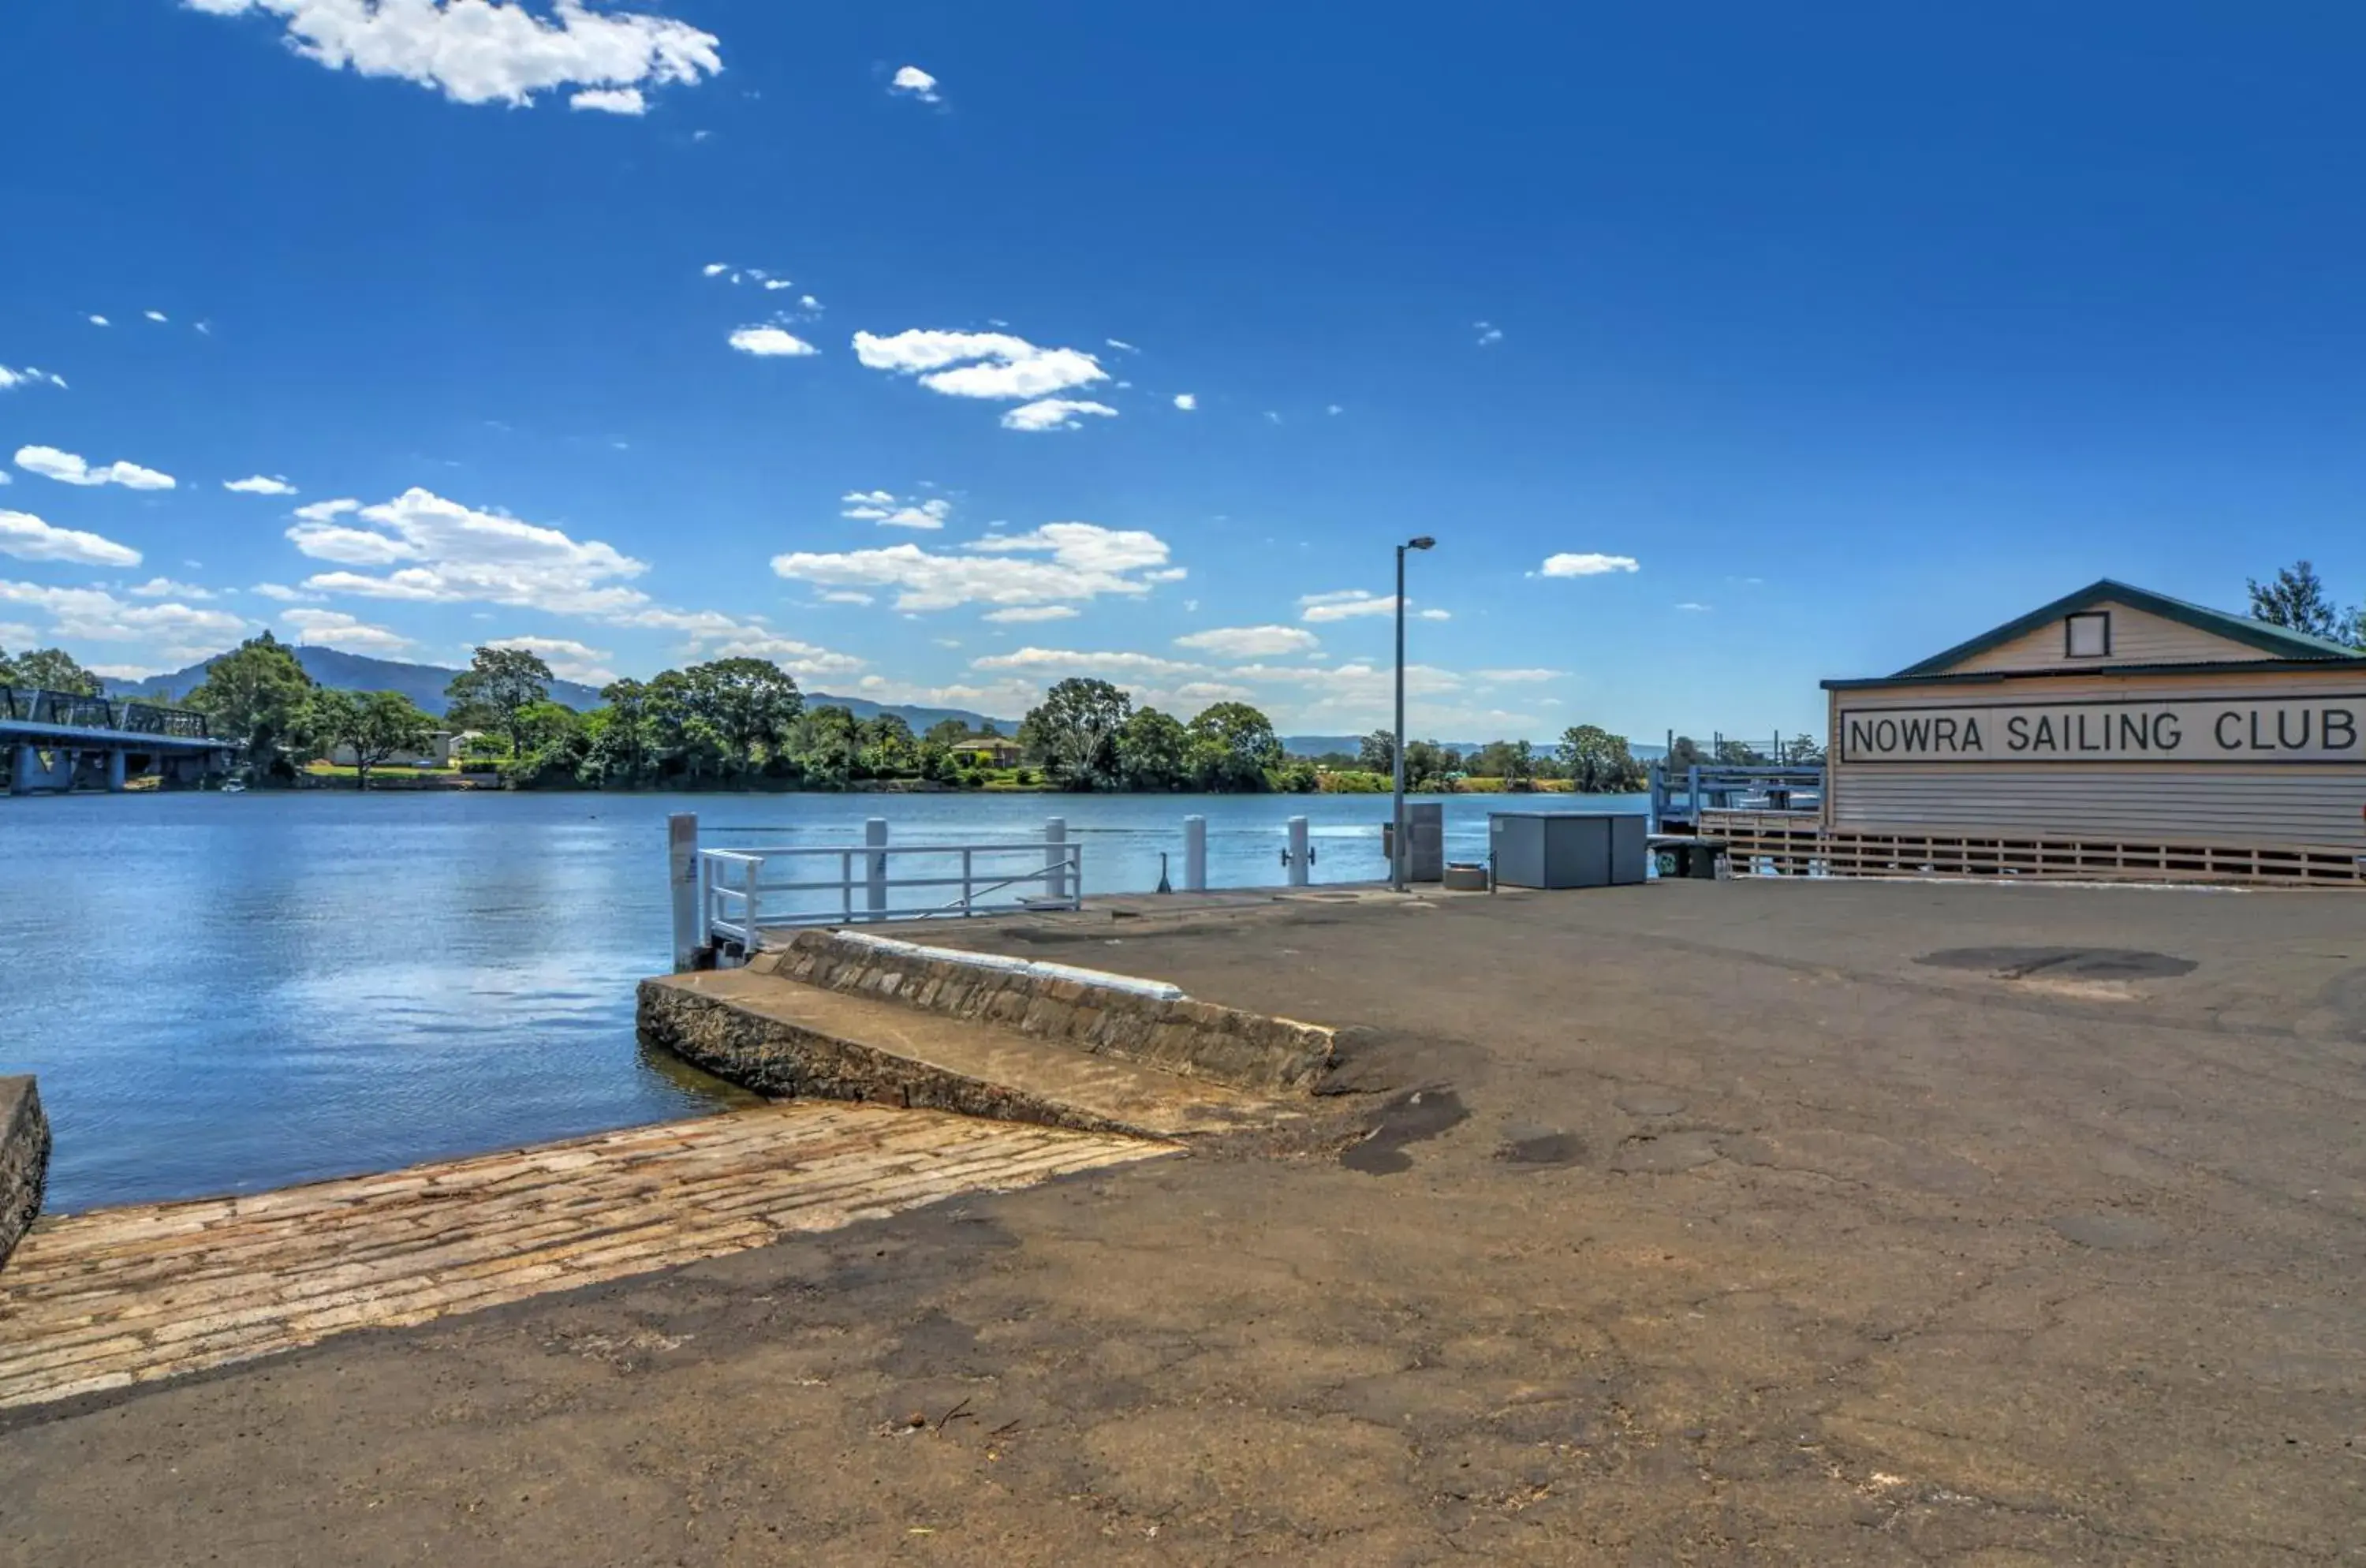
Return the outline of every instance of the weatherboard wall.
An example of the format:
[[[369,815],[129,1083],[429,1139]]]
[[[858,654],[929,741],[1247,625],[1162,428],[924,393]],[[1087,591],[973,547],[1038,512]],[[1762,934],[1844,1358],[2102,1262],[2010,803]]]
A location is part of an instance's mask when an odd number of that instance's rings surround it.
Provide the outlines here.
[[[2074,659],[2068,656],[2065,628],[2060,619],[2051,620],[2021,637],[1967,657],[1952,667],[1959,673],[2082,668],[2092,669],[2101,666],[2270,660],[2278,657],[2271,651],[2246,647],[2185,624],[2115,601],[2103,600],[2091,607],[2111,615],[2112,648],[2105,660]]]
[[[2008,833],[2153,842],[2180,840],[2366,850],[2366,669],[2338,665],[2319,671],[2276,661],[2258,670],[2223,641],[2204,638],[2224,670],[2154,674],[2092,668],[2091,673],[2002,675],[1990,680],[1913,682],[1831,692],[1828,827]],[[1981,724],[1979,745],[1932,757],[1932,728],[1942,716]],[[1890,751],[1851,740],[1867,741],[1865,720],[1892,719]],[[2040,716],[2073,721],[2048,732],[2049,747],[2032,746]],[[1909,717],[1921,721],[1920,746],[1897,739]],[[2020,748],[2004,727],[2018,717]]]

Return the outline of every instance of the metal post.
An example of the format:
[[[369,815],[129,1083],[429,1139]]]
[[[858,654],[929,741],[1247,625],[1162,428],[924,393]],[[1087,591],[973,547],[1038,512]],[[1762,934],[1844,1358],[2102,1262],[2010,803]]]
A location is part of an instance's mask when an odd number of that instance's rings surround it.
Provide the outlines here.
[[[672,925],[673,967],[678,974],[696,968],[700,952],[708,940],[708,931],[703,928],[698,882],[698,820],[695,813],[674,813],[668,817],[668,859]]]
[[[888,840],[888,822],[885,818],[873,818],[866,820],[865,836],[866,854],[866,902],[869,919],[876,920],[884,919],[887,905],[886,869],[888,856],[882,852]]]
[[[1206,892],[1207,887],[1206,819],[1203,816],[1192,815],[1184,818],[1185,848],[1184,891],[1188,893]]]
[[[1301,815],[1288,818],[1288,884],[1293,886],[1303,886],[1309,884],[1309,819]]]
[[[972,914],[974,859],[974,849],[965,846],[962,852],[962,906],[964,916]]]
[[[743,959],[751,959],[757,952],[759,944],[760,893],[763,859],[759,854],[745,861],[746,894],[744,902],[745,939],[743,945]]]
[[[1065,902],[1067,897],[1067,870],[1066,825],[1064,818],[1048,818],[1045,822],[1045,863],[1046,866],[1045,895],[1052,900]]]
[[[1701,808],[1702,805],[1700,766],[1696,763],[1688,765],[1687,784],[1689,811],[1695,833],[1701,830]]]
[[[1405,563],[1406,546],[1400,544],[1395,550],[1396,596],[1394,605],[1395,635],[1394,711],[1392,736],[1392,806],[1391,848],[1391,888],[1399,894],[1406,891],[1405,743],[1404,694]]]

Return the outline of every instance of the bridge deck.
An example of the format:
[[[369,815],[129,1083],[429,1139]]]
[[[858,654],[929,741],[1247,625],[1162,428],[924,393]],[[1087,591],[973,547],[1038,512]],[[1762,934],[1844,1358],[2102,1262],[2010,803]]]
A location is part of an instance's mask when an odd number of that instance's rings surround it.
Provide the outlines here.
[[[973,1190],[1020,1188],[1059,1175],[1167,1154],[1171,1145],[931,1112],[803,1100],[587,1137],[525,1149],[243,1196],[107,1209],[40,1222],[0,1274],[0,1407],[35,1404],[140,1383],[306,1345],[347,1330],[410,1324],[757,1247],[788,1234],[830,1229]]]
[[[220,739],[51,724],[0,716],[0,744],[70,748],[107,749],[180,753],[227,750],[231,744]]]

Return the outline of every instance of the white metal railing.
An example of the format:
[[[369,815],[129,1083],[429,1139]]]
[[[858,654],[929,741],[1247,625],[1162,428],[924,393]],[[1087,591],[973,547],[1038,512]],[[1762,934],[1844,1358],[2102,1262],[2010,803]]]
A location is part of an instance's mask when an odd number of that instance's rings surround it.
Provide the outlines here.
[[[1055,830],[1041,840],[945,844],[891,844],[879,840],[858,845],[700,850],[697,854],[699,929],[705,943],[757,950],[766,931],[1081,908],[1082,847]]]

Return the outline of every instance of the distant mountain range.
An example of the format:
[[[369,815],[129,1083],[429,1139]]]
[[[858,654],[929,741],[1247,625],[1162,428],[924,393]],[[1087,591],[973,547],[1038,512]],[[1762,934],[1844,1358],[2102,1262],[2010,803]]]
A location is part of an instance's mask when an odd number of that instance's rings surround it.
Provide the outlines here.
[[[456,669],[379,659],[314,645],[291,645],[290,649],[306,672],[320,684],[342,690],[399,692],[428,713],[440,716],[447,710],[446,687],[460,671]],[[806,692],[807,706],[839,705],[866,721],[884,712],[903,718],[917,734],[947,718],[958,719],[975,733],[1016,734],[1017,721],[993,718],[966,710],[901,705],[884,705],[865,699]],[[182,670],[134,682],[106,682],[109,696],[148,698],[184,697],[205,680],[210,659]],[[554,680],[549,697],[579,711],[603,705],[598,689],[580,682]]]

